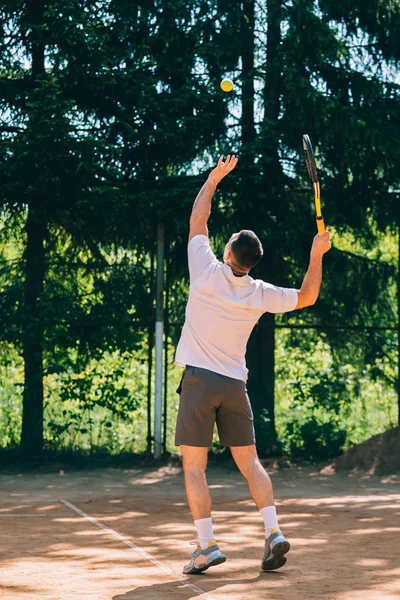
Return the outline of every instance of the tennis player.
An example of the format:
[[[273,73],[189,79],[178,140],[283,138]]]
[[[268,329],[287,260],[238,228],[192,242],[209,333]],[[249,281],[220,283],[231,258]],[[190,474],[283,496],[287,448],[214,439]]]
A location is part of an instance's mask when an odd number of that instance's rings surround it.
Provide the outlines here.
[[[182,571],[186,574],[198,574],[213,566],[225,562],[226,558],[215,541],[211,516],[211,498],[205,474],[209,447],[212,443],[213,429],[216,421],[221,445],[228,446],[239,469],[248,482],[249,490],[265,524],[265,547],[260,569],[266,571],[278,569],[285,564],[290,545],[278,525],[271,480],[257,457],[252,411],[246,389],[247,371],[245,360],[246,345],[252,329],[263,313],[282,313],[313,305],[318,298],[322,276],[322,257],[331,247],[329,232],[314,238],[311,250],[310,263],[300,290],[278,287],[250,277],[249,273],[262,257],[263,249],[260,241],[253,231],[243,230],[233,234],[225,247],[223,262],[218,262],[209,245],[207,222],[211,211],[211,202],[219,182],[237,166],[238,158],[228,155],[225,161],[221,157],[197,196],[191,213],[188,252],[190,289],[185,322],[176,353],[176,362],[185,368],[178,391],[180,398],[175,441],[182,451],[185,487],[197,534],[196,549]]]

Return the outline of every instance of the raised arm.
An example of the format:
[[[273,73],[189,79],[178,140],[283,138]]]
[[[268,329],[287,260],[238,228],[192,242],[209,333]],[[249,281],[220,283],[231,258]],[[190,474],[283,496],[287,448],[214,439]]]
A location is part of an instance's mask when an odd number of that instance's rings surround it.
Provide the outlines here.
[[[319,294],[322,278],[322,257],[331,248],[330,235],[327,231],[322,236],[315,236],[311,251],[309,267],[305,276],[300,290],[298,294],[298,302],[296,308],[297,309],[303,308],[315,304]]]
[[[193,207],[190,219],[190,228],[189,241],[194,237],[201,234],[208,236],[208,231],[207,224],[211,211],[211,202],[219,182],[231,171],[236,167],[238,160],[234,155],[228,155],[225,162],[223,162],[223,157],[219,158],[217,166],[211,172],[196,198]]]

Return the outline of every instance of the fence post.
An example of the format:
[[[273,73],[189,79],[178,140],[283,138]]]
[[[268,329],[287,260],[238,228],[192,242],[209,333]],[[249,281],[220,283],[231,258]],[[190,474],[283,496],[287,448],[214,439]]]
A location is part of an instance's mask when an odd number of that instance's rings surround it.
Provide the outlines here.
[[[155,248],[154,240],[152,240],[150,255],[150,299],[151,315],[149,316],[148,333],[148,345],[147,364],[148,368],[147,381],[147,447],[146,451],[148,456],[151,456],[152,450],[152,411],[151,407],[152,389],[153,354],[154,342],[154,329],[155,325],[154,310],[154,295],[155,291],[154,284],[154,270]]]
[[[168,370],[169,366],[168,361],[168,348],[169,326],[169,296],[170,274],[169,270],[170,264],[170,256],[168,228],[166,228],[165,233],[165,295],[164,318],[164,334],[165,332],[164,341],[164,394],[163,417],[163,439],[162,446],[164,455],[167,449],[167,430],[168,408]]]
[[[162,421],[163,369],[163,343],[164,325],[163,321],[164,287],[164,225],[160,222],[157,227],[157,253],[156,276],[156,312],[155,335],[155,391],[154,414],[154,459],[160,459],[162,450]]]

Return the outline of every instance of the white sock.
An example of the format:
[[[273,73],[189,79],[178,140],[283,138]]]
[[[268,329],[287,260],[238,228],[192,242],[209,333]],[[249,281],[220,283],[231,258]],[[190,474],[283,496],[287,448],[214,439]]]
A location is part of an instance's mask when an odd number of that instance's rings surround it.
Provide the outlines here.
[[[276,506],[268,506],[263,508],[259,511],[264,521],[265,529],[265,537],[267,538],[271,535],[271,531],[275,529],[279,529],[279,527],[276,512]]]
[[[202,549],[207,549],[209,542],[214,540],[212,521],[211,517],[206,518],[195,520],[194,523],[197,531],[198,541]]]

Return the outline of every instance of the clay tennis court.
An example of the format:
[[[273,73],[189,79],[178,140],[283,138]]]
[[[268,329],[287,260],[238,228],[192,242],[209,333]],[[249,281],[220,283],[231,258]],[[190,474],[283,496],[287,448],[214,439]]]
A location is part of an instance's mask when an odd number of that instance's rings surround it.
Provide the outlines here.
[[[1,474],[0,524],[2,544],[0,570],[0,599],[24,600],[30,598],[69,600],[76,599],[106,600],[157,599],[185,600],[197,598],[223,600],[272,598],[280,600],[326,599],[361,600],[399,599],[400,592],[400,476],[376,477],[323,474],[312,468],[272,470],[281,527],[292,543],[286,567],[277,572],[259,573],[263,534],[262,520],[250,500],[246,484],[234,467],[209,467],[208,476],[214,500],[214,520],[217,539],[228,558],[227,562],[199,576],[182,576],[180,570],[194,548],[188,544],[196,536],[186,502],[181,468],[172,466],[158,468],[105,469],[37,474],[27,473]]]

